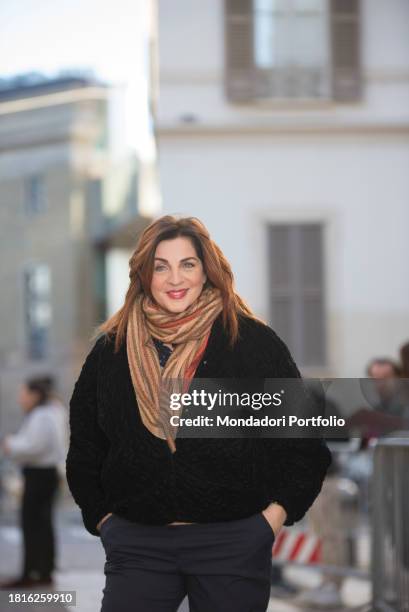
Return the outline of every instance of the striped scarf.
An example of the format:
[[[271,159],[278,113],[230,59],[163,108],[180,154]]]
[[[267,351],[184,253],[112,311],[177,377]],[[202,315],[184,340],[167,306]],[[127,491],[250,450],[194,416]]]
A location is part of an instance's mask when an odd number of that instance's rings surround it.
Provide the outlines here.
[[[137,296],[130,314],[127,327],[127,356],[132,380],[142,421],[149,431],[161,439],[166,439],[172,453],[176,451],[175,440],[178,427],[170,425],[170,417],[180,413],[176,410],[170,410],[170,393],[182,393],[186,391],[205,350],[213,322],[223,309],[223,304],[220,290],[214,287],[204,288],[196,301],[181,313],[171,313],[160,307],[145,294]],[[174,343],[175,347],[165,366],[161,371],[158,354],[152,336],[166,343]]]

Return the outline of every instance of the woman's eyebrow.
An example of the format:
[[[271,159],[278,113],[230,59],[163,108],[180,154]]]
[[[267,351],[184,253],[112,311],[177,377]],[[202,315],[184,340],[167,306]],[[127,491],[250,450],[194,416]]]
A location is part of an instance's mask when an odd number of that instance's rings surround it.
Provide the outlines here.
[[[191,259],[195,259],[196,260],[197,258],[193,256],[185,258],[184,258],[180,260],[181,262],[186,261]],[[165,258],[157,257],[155,257],[155,260],[158,260],[163,261],[167,263],[170,263]]]

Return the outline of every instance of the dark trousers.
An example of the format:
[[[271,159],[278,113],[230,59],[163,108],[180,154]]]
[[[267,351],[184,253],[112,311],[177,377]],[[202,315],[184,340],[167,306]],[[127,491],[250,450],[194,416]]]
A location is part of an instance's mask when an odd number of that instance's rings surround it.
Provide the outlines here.
[[[223,522],[156,526],[135,523],[114,514],[103,523],[101,529],[101,539],[106,555],[104,570],[106,581],[103,593],[101,612],[175,612],[187,594],[190,612],[225,612],[230,609],[239,612],[265,612],[269,602],[274,534],[268,522],[260,512],[244,519]]]
[[[22,577],[49,578],[55,566],[55,541],[52,518],[52,511],[59,482],[58,472],[55,467],[26,467],[22,470],[24,478],[24,488],[21,509],[21,525],[23,533],[23,562]]]

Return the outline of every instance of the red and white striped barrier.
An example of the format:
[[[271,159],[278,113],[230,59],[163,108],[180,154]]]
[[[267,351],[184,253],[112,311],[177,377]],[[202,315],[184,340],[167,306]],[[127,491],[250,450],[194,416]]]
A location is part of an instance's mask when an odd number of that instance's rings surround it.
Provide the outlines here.
[[[319,563],[321,558],[321,542],[319,538],[313,534],[294,529],[289,529],[281,528],[272,548],[272,555],[275,560],[308,564]]]

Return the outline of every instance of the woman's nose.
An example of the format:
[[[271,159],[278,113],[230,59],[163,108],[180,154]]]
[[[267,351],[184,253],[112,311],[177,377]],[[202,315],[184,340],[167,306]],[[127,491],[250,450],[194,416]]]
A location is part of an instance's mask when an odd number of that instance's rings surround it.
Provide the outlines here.
[[[179,285],[182,279],[180,271],[176,269],[177,270],[171,270],[169,276],[168,281],[173,285]]]

